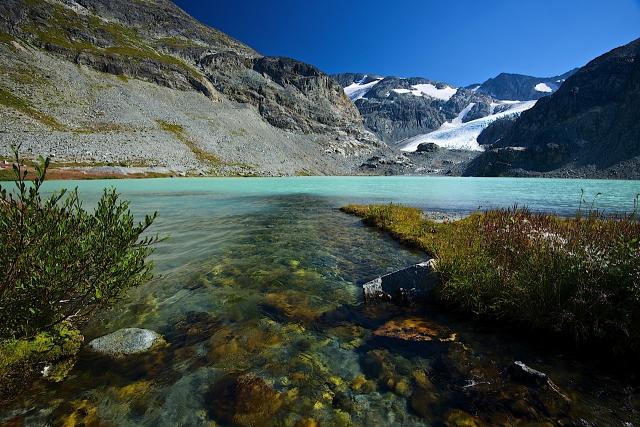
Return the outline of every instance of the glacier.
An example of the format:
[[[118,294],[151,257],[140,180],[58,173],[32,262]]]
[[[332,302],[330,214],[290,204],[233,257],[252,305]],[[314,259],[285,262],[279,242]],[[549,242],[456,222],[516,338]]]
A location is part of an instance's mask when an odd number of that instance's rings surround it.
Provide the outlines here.
[[[409,152],[414,152],[420,143],[434,143],[441,147],[451,149],[460,149],[478,151],[484,151],[483,147],[478,144],[477,139],[481,132],[490,124],[496,120],[506,117],[517,115],[535,105],[536,101],[511,101],[507,102],[499,102],[491,106],[494,107],[500,105],[509,105],[508,109],[504,111],[464,123],[462,121],[465,115],[473,108],[474,104],[472,103],[468,105],[452,121],[443,123],[440,128],[432,132],[412,137],[399,142],[398,146],[402,151]]]

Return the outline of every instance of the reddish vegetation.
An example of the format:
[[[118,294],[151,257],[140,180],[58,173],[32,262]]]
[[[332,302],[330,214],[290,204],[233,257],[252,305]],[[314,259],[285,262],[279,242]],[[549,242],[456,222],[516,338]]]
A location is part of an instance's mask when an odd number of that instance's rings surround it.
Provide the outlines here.
[[[53,166],[48,169],[47,174],[47,180],[76,180],[99,179],[120,179],[127,178],[131,179],[140,178],[145,178],[168,177],[172,175],[157,173],[125,173],[107,172],[93,171],[86,168],[79,168],[57,167]],[[12,164],[7,162],[2,162],[0,165],[0,180],[14,180],[12,168]],[[27,165],[21,166],[28,171],[27,179],[30,180],[35,176],[35,172],[31,166]]]

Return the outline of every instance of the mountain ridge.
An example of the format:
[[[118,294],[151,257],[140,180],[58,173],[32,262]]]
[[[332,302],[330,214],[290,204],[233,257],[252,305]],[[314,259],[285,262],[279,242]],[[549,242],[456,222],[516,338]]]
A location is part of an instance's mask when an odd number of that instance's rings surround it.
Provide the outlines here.
[[[496,99],[502,100],[523,101],[536,100],[555,92],[565,80],[576,72],[579,68],[575,68],[557,76],[547,77],[537,77],[515,73],[501,73],[479,85],[472,85],[476,91],[487,94]]]
[[[472,163],[466,174],[476,175],[526,174],[586,174],[597,177],[640,178],[640,38],[625,45],[618,47],[592,60],[567,79],[557,92],[540,100],[533,108],[525,112],[514,122],[500,125],[501,129],[486,129],[490,135],[486,137],[487,151]]]
[[[201,173],[285,174],[306,173],[353,173],[363,156],[385,148],[373,135],[364,129],[360,115],[336,82],[315,67],[289,58],[263,56],[251,48],[218,31],[198,22],[168,0],[138,1],[110,0],[7,0],[0,4],[0,66],[4,72],[0,81],[0,113],[4,118],[0,142],[6,156],[12,143],[22,142],[27,152],[54,153],[71,162],[104,162],[118,164],[145,163]],[[153,158],[150,133],[179,151]],[[146,82],[168,90],[143,88],[138,82]],[[135,99],[139,110],[131,111],[132,104],[122,104],[126,99]],[[175,108],[168,99],[182,99],[180,108]],[[121,141],[138,141],[141,147],[134,147]],[[199,93],[210,101],[205,103],[192,93]],[[144,90],[155,94],[156,98],[145,97]],[[246,117],[242,122],[233,118]]]

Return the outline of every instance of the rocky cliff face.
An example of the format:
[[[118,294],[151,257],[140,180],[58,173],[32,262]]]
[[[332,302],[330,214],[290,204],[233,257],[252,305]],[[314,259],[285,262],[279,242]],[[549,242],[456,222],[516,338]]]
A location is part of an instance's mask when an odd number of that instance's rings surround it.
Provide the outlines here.
[[[513,124],[486,130],[492,135],[485,135],[484,142],[489,143],[487,152],[477,159],[468,170],[469,174],[493,175],[506,174],[533,174],[548,173],[557,175],[634,178],[640,177],[640,38],[626,45],[613,50],[591,61],[566,80],[556,93],[538,101],[532,109],[523,113]]]
[[[536,77],[518,74],[502,73],[495,77],[490,79],[479,85],[471,85],[468,88],[480,93],[483,93],[499,100],[515,100],[521,101],[532,100],[536,100],[554,93],[562,84],[566,79],[575,73],[578,69],[573,69],[559,76],[547,77]]]
[[[364,129],[360,115],[335,81],[314,67],[292,59],[265,57],[230,37],[195,20],[168,0],[4,0],[0,5],[1,92],[0,113],[4,120],[0,143],[5,152],[10,142],[24,142],[35,150],[53,146],[74,159],[96,160],[94,151],[101,152],[100,156],[127,163],[125,151],[119,149],[124,159],[91,146],[94,138],[107,142],[117,133],[131,141],[143,141],[144,130],[158,131],[190,151],[194,162],[169,165],[186,168],[212,166],[201,162],[210,154],[224,164],[239,163],[253,165],[256,173],[294,173],[298,168],[305,173],[336,173],[359,163],[357,158],[385,147]],[[141,100],[140,110],[145,117],[133,124],[116,112],[130,110],[123,97]],[[246,146],[253,136],[258,141],[282,140],[283,150],[266,149],[264,153]],[[52,130],[37,136],[51,141],[34,143],[34,134],[20,134],[20,120],[31,121],[37,131]],[[314,151],[298,157],[286,147],[298,140],[296,147],[307,146]],[[175,111],[161,110],[171,96],[183,99],[184,105],[172,107]],[[106,88],[118,87],[121,97],[104,99]],[[55,138],[71,140],[68,150],[51,140]],[[221,133],[233,141],[245,141],[244,148],[226,142]],[[139,90],[158,96],[144,105],[145,94]],[[76,65],[64,76],[56,69],[67,69],[67,63]],[[143,89],[143,82],[155,85],[160,89]],[[182,116],[180,122],[166,118],[177,113]],[[59,110],[59,104],[69,104],[70,108]],[[246,122],[231,120],[234,114]],[[92,122],[86,116],[101,117]],[[89,126],[96,131],[83,133]],[[206,119],[207,125],[194,122]],[[281,157],[269,160],[269,154]],[[91,106],[79,106],[90,101]],[[203,105],[201,97],[209,100]],[[336,158],[318,159],[323,156]]]

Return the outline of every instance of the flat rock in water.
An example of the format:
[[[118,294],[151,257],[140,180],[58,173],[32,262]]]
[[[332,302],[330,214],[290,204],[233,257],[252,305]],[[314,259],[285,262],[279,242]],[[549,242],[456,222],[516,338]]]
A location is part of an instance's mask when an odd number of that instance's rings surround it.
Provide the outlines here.
[[[383,301],[390,301],[402,305],[412,305],[427,298],[430,292],[438,285],[439,281],[438,277],[435,271],[435,259],[430,260],[381,276],[363,285],[364,298],[366,302]]]
[[[163,337],[159,334],[151,330],[136,328],[124,328],[107,335],[92,340],[88,345],[95,352],[111,356],[125,356],[144,352],[152,349],[164,343]]]

